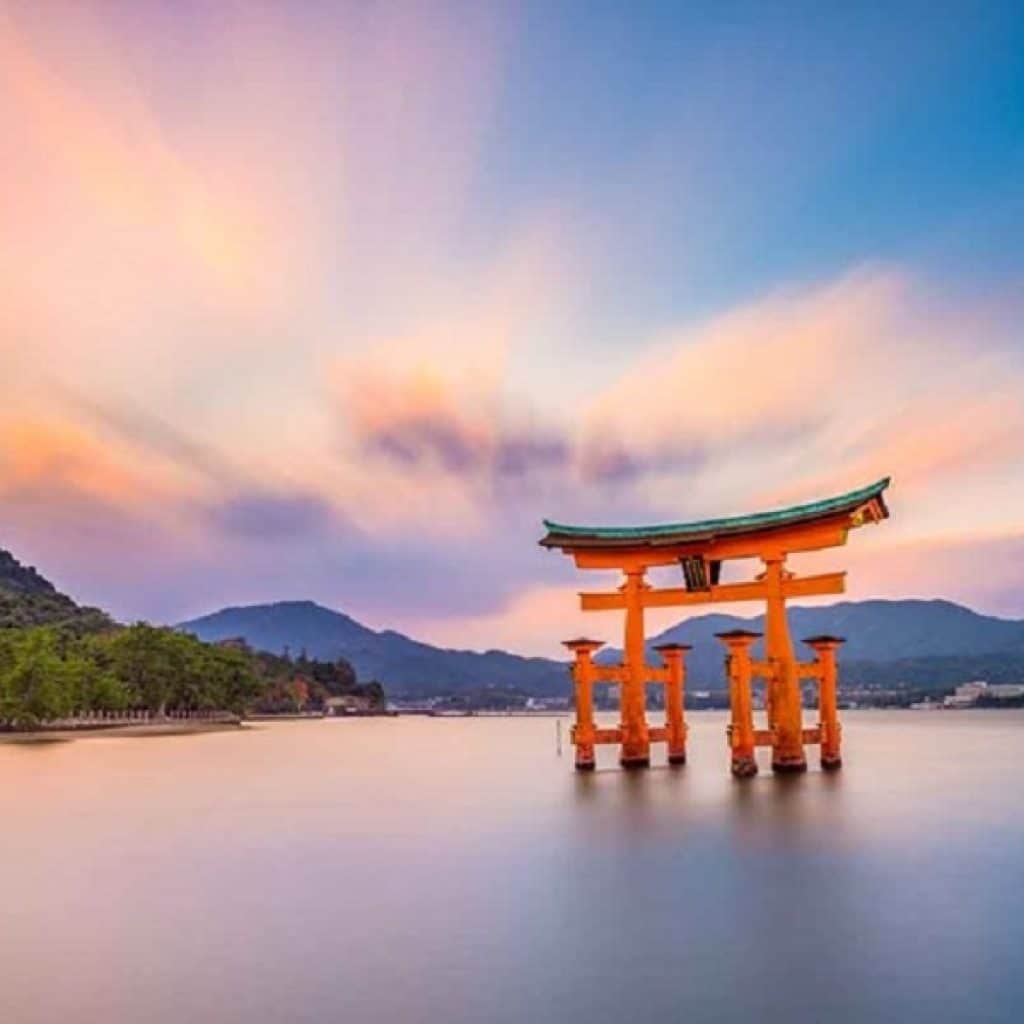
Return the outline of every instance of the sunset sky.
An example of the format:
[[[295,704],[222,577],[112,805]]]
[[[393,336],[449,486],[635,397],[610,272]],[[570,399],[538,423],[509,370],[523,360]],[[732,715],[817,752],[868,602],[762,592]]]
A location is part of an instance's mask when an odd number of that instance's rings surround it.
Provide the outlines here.
[[[434,643],[547,654],[584,625],[573,594],[614,581],[578,574],[564,557],[538,548],[542,517],[599,524],[638,523],[745,512],[834,494],[891,474],[891,521],[858,532],[821,564],[850,570],[850,596],[944,596],[989,612],[1024,617],[1024,8],[1019,4],[851,4],[844,15],[823,4],[523,3],[24,2],[0,0],[0,357],[0,543],[78,598],[126,619],[174,622],[230,604],[306,597]],[[613,638],[617,625],[597,618],[584,628]]]

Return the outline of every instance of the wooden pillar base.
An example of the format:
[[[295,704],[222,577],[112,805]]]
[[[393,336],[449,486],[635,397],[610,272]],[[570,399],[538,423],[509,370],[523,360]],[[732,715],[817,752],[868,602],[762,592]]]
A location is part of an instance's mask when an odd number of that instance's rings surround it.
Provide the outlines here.
[[[593,770],[596,762],[595,745],[591,742],[577,743],[576,747],[575,762],[576,769],[582,771]]]
[[[756,761],[753,757],[748,757],[742,756],[733,758],[731,764],[731,769],[732,775],[738,778],[747,778],[755,776],[758,772],[758,767]]]
[[[650,739],[645,722],[639,727],[622,723],[620,727],[622,738],[619,754],[619,764],[625,768],[645,768],[650,766]]]
[[[824,771],[838,771],[842,765],[842,758],[839,756],[829,756],[823,755],[821,759],[821,769]]]
[[[643,769],[650,767],[650,759],[649,755],[622,755],[620,758],[620,767],[627,769]]]
[[[687,760],[685,752],[679,752],[677,753],[669,753],[667,761],[669,765],[685,765]]]
[[[807,764],[805,758],[790,757],[788,758],[773,759],[772,766],[773,772],[783,774],[795,774],[807,772]]]

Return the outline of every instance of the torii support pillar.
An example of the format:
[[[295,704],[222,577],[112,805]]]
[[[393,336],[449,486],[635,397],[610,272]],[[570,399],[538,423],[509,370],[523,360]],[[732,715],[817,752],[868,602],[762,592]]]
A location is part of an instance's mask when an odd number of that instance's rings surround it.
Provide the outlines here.
[[[785,586],[787,575],[782,558],[765,558],[764,582],[767,590],[765,625],[765,652],[771,671],[767,684],[768,694],[769,724],[773,732],[772,769],[776,772],[805,772],[807,766],[803,744],[802,699],[797,667],[789,632],[785,608]]]
[[[819,685],[820,748],[821,766],[824,771],[837,770],[841,767],[841,726],[838,715],[838,690],[837,649],[844,642],[843,638],[827,635],[820,635],[808,638],[804,641],[815,651],[817,674]]]
[[[620,684],[621,741],[620,764],[626,768],[648,768],[650,761],[650,740],[646,718],[646,690],[648,667],[645,662],[644,608],[643,601],[644,592],[647,588],[643,570],[627,569],[622,591],[625,601],[624,662],[625,671]]]
[[[661,644],[654,648],[661,656],[666,666],[667,674],[665,682],[664,699],[666,716],[667,756],[669,765],[681,765],[686,763],[686,748],[687,728],[684,715],[685,673],[685,653],[691,649],[690,645],[674,644]]]
[[[731,753],[731,771],[735,777],[750,777],[756,775],[758,771],[755,755],[755,736],[753,719],[751,646],[762,634],[741,630],[715,634],[727,648],[727,672],[729,683],[731,718],[728,736]]]
[[[572,732],[572,741],[575,746],[575,766],[577,771],[587,771],[595,769],[595,730],[593,692],[594,676],[593,654],[603,646],[603,642],[581,638],[563,643],[576,656],[572,669],[576,710],[576,723]]]

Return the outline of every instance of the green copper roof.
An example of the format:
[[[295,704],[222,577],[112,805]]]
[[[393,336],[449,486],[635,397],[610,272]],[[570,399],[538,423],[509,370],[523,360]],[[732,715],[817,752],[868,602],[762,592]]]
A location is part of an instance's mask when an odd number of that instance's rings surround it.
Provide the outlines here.
[[[880,500],[891,479],[887,477],[869,486],[834,497],[814,502],[766,512],[692,522],[633,527],[597,527],[575,526],[544,520],[548,534],[539,542],[546,547],[585,546],[606,543],[618,545],[635,544],[661,544],[707,540],[719,535],[751,532],[811,521],[846,512],[851,512],[875,499]],[[882,507],[883,515],[887,514],[883,501]]]

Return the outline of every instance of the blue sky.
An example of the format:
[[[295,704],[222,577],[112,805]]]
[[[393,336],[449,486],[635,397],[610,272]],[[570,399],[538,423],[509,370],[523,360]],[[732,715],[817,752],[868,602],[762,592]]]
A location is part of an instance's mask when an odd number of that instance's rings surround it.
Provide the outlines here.
[[[229,603],[305,596],[442,643],[551,652],[579,624],[572,567],[535,547],[542,515],[596,522],[680,519],[813,498],[893,473],[893,520],[843,553],[853,594],[938,595],[1021,616],[1024,353],[1020,327],[1024,213],[1024,14],[1019,5],[460,4],[52,3],[0,6],[3,217],[0,263],[11,296],[0,326],[10,384],[0,423],[1,541],[77,594],[122,616],[171,621]]]

